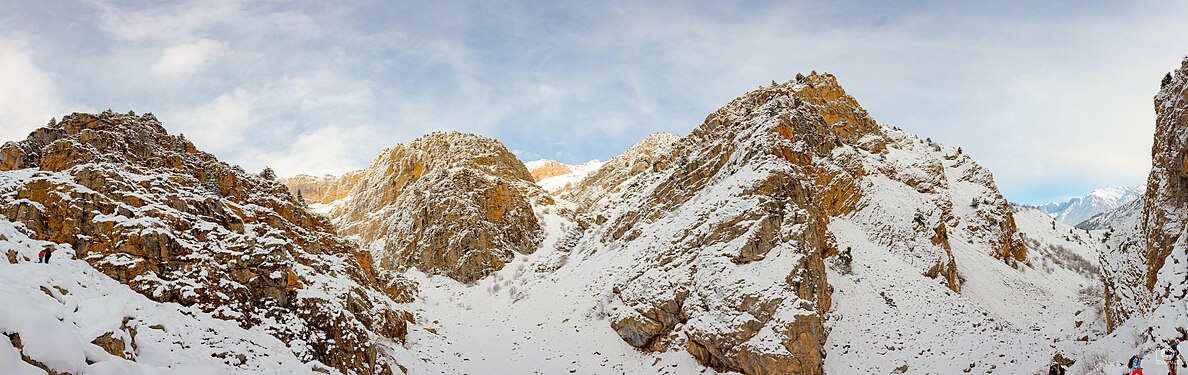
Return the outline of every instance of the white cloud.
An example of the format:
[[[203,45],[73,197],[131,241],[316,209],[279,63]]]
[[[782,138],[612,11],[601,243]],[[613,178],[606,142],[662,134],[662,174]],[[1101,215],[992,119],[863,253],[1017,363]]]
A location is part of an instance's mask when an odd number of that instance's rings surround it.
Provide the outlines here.
[[[373,159],[379,152],[377,147],[382,144],[375,136],[381,131],[369,125],[344,126],[337,124],[329,124],[297,135],[289,148],[257,156],[257,163],[271,167],[281,176],[292,176],[298,174],[323,174],[328,173],[337,175],[349,171],[363,168],[359,163],[360,153],[374,151],[376,155],[368,155],[367,161]]]
[[[1086,189],[1104,183],[1134,183],[1146,175],[1153,115],[1150,100],[1159,78],[1188,50],[1187,6],[1176,4],[948,3],[925,7],[907,3],[701,3],[612,2],[578,6],[559,3],[382,3],[363,5],[309,2],[188,1],[128,6],[106,0],[89,0],[96,12],[63,18],[98,20],[94,23],[22,32],[52,41],[0,56],[2,63],[41,61],[28,75],[18,68],[0,72],[28,92],[45,87],[45,94],[0,92],[3,131],[10,129],[10,113],[41,113],[29,127],[41,124],[65,101],[157,113],[171,130],[180,131],[224,160],[257,169],[270,164],[282,174],[330,172],[362,167],[381,149],[437,129],[473,132],[496,138],[525,155],[544,155],[571,162],[610,157],[653,131],[688,132],[710,112],[756,86],[812,70],[832,72],[876,119],[964,149],[992,170],[1009,199],[1024,199],[1038,189]],[[311,136],[346,143],[354,147],[309,143]],[[318,148],[309,162],[298,162],[307,147]],[[52,19],[28,24],[57,25]]]
[[[230,92],[221,95],[199,107],[181,111],[163,116],[162,121],[176,132],[186,134],[187,138],[203,149],[217,154],[232,153],[253,146],[247,142],[248,138],[246,132],[257,123],[257,98],[245,89],[238,88]]]
[[[171,77],[192,75],[216,60],[227,47],[227,43],[207,39],[203,39],[188,43],[177,44],[166,48],[152,68],[153,73],[162,76]]]
[[[60,99],[52,76],[40,68],[30,52],[30,46],[21,39],[13,37],[0,37],[0,93],[0,142],[23,139],[33,130],[44,125],[52,117],[64,115],[65,106]]]

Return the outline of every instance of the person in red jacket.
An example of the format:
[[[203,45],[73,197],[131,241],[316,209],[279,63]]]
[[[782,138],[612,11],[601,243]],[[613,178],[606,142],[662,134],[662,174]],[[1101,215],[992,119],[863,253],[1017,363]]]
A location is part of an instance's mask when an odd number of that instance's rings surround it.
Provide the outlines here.
[[[51,257],[53,252],[53,246],[48,244],[43,246],[43,251],[39,252],[38,259],[38,263],[49,263]]]
[[[1138,353],[1130,358],[1126,366],[1131,370],[1130,375],[1144,375],[1142,369],[1141,364],[1143,357],[1143,352],[1140,350]]]

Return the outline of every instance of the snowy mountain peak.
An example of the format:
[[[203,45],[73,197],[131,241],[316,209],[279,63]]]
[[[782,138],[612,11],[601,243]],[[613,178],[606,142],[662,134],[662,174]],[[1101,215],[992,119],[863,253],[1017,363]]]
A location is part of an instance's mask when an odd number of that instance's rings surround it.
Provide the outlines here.
[[[542,235],[539,223],[532,210],[532,204],[552,205],[552,198],[535,184],[529,170],[499,141],[471,134],[436,132],[386,150],[362,171],[352,189],[329,214],[340,234],[355,237],[368,248],[381,267],[392,272],[401,272],[414,267],[424,272],[443,274],[462,282],[472,282],[500,269],[517,254],[529,254],[535,251]]]
[[[887,343],[849,334],[836,337],[828,333],[828,313],[859,321],[871,307],[850,299],[851,295],[882,301],[877,291],[888,289],[895,278],[915,280],[914,293],[935,293],[933,303],[954,298],[953,291],[962,290],[956,254],[976,260],[976,266],[1008,270],[1013,265],[1026,266],[1028,258],[1007,202],[997,191],[990,174],[960,152],[878,124],[827,74],[813,74],[788,83],[758,88],[714,112],[686,138],[658,137],[652,147],[634,147],[582,181],[573,198],[579,205],[580,239],[567,256],[570,264],[599,256],[601,249],[610,249],[629,264],[612,283],[610,325],[625,342],[648,353],[682,348],[704,365],[723,371],[819,374],[831,367],[821,355],[825,347],[855,347],[854,353],[830,352],[835,365],[857,362]],[[873,270],[861,271],[868,288],[847,288],[844,305],[836,305],[825,261],[852,247],[854,259],[888,269],[888,278],[872,282]],[[888,373],[898,367],[866,363],[871,372]],[[875,320],[896,321],[890,311]],[[859,277],[836,276],[848,284]],[[835,333],[848,325],[844,322],[834,325]],[[977,353],[978,357],[995,358],[993,353]],[[843,366],[829,372],[847,372]]]
[[[566,181],[567,187],[561,190],[559,196],[577,203],[581,209],[590,210],[590,206],[603,199],[609,194],[614,194],[623,183],[644,172],[665,167],[671,151],[681,136],[669,133],[654,133],[636,143],[620,154],[605,162],[587,163],[588,168],[584,170],[586,174],[572,181]]]
[[[1073,198],[1063,202],[1054,202],[1040,205],[1039,209],[1062,223],[1075,226],[1099,214],[1125,205],[1131,202],[1141,199],[1145,191],[1145,186],[1139,185],[1131,187],[1112,186],[1099,188],[1083,196]]]

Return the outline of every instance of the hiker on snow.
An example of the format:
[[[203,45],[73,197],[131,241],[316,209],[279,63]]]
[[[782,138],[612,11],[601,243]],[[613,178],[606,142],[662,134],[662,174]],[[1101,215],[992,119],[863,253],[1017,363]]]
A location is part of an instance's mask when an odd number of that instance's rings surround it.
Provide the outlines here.
[[[1143,353],[1141,350],[1134,356],[1132,356],[1128,362],[1128,367],[1131,371],[1131,375],[1143,375],[1141,366],[1141,362],[1143,358]]]
[[[1173,340],[1168,343],[1169,347],[1164,352],[1163,359],[1168,367],[1168,375],[1177,375],[1176,365],[1178,361],[1182,367],[1188,367],[1188,363],[1183,363],[1181,355],[1178,350],[1178,340]]]
[[[48,244],[43,246],[43,251],[39,252],[38,259],[38,263],[49,263],[53,250],[53,246]]]

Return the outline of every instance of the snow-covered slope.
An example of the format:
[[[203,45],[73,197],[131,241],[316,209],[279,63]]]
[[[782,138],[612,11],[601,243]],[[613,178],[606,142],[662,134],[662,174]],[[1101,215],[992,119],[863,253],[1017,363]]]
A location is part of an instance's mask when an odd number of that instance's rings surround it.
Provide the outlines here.
[[[833,374],[900,373],[918,374],[985,373],[1035,373],[1046,369],[1055,353],[1049,346],[1053,339],[1070,340],[1084,335],[1089,325],[1074,323],[1079,311],[1090,311],[1089,303],[1080,299],[1082,291],[1097,285],[1096,245],[1064,224],[1056,223],[1038,210],[1010,208],[995,187],[990,173],[953,147],[942,146],[884,126],[885,152],[867,153],[853,147],[834,152],[832,160],[842,165],[857,164],[864,173],[855,183],[859,196],[852,210],[831,217],[829,227],[839,247],[852,261],[841,256],[830,259],[829,277],[834,304],[826,319],[829,332],[825,372]]]
[[[169,135],[153,115],[118,114],[108,111],[97,115],[76,113],[63,118],[61,122],[34,131],[27,139],[0,145],[0,212],[21,234],[37,241],[53,242],[60,249],[55,259],[90,277],[86,283],[112,285],[111,278],[157,303],[173,304],[235,323],[244,328],[279,339],[295,358],[333,372],[356,374],[388,373],[399,366],[391,357],[403,338],[408,314],[398,308],[397,301],[407,301],[412,285],[377,276],[366,257],[349,242],[333,234],[327,220],[310,214],[267,173],[249,174],[200,151],[182,137]],[[128,295],[106,287],[97,293]],[[28,252],[8,259],[31,259]],[[71,258],[87,263],[98,273],[88,269]],[[236,366],[258,366],[241,361]],[[11,268],[16,273],[28,266]]]
[[[798,81],[755,90],[716,112],[687,137],[665,142],[667,151],[649,154],[644,168],[614,170],[592,188],[585,204],[559,200],[556,206],[535,206],[546,234],[540,248],[469,286],[438,277],[421,277],[417,310],[437,321],[420,320],[410,334],[409,346],[426,348],[414,373],[477,372],[494,367],[517,373],[702,373],[711,370],[748,373],[862,374],[875,373],[947,374],[969,370],[981,373],[1035,373],[1046,369],[1053,356],[1052,340],[1068,341],[1101,334],[1105,324],[1085,297],[1099,284],[1095,241],[1038,211],[1011,208],[998,192],[989,173],[955,148],[943,146],[873,122],[829,75],[811,75]]]
[[[669,164],[669,156],[680,136],[668,133],[657,133],[650,135],[626,150],[621,154],[603,163],[597,163],[594,169],[578,180],[572,188],[564,191],[557,196],[570,200],[579,204],[581,210],[589,210],[593,204],[619,192],[625,182],[640,174],[651,171],[655,171],[667,168]]]
[[[1157,358],[1170,342],[1188,340],[1188,235],[1188,167],[1183,156],[1188,153],[1188,135],[1184,113],[1188,108],[1188,58],[1184,58],[1178,69],[1165,76],[1155,100],[1156,126],[1152,151],[1152,166],[1142,200],[1098,216],[1080,225],[1102,242],[1101,257],[1104,291],[1104,314],[1109,334],[1080,347],[1074,347],[1069,350],[1079,350],[1082,361],[1072,368],[1073,373],[1100,374],[1114,374],[1123,369],[1117,364],[1136,352],[1147,352],[1144,368],[1161,372],[1164,365]]]
[[[180,374],[251,373],[255,374],[310,373],[320,366],[300,360],[286,343],[259,329],[245,329],[235,322],[221,319],[197,307],[153,301],[98,271],[87,262],[76,258],[78,252],[68,245],[36,240],[27,236],[24,227],[0,216],[0,248],[7,252],[7,260],[0,260],[0,329],[6,337],[0,341],[0,374],[46,374],[45,370],[75,374]],[[46,243],[58,248],[49,264],[35,264],[37,254]]]
[[[828,317],[830,336],[827,349],[826,372],[832,374],[939,374],[970,373],[1021,374],[1045,373],[1056,351],[1050,346],[1054,342],[1071,342],[1083,336],[1101,335],[1105,327],[1092,306],[1097,300],[1085,299],[1097,285],[1097,262],[1085,234],[1069,235],[1067,226],[1058,223],[1052,228],[1050,219],[1040,211],[1016,212],[1019,231],[1024,236],[1032,265],[1015,268],[985,254],[985,250],[968,244],[962,234],[952,233],[953,253],[962,283],[962,293],[956,294],[921,275],[901,256],[889,251],[867,232],[848,218],[834,219],[830,225],[840,247],[853,249],[852,272],[842,272],[835,259],[828,276],[833,287],[834,308]],[[1077,357],[1069,351],[1062,351],[1064,356]]]
[[[606,163],[599,160],[592,160],[579,165],[568,165],[545,159],[525,163],[525,165],[533,174],[534,178],[539,175],[548,177],[536,179],[537,184],[554,196],[562,197],[565,196],[567,191],[571,190],[583,179],[590,174],[602,167]],[[549,169],[553,162],[564,167],[564,173],[557,173],[555,169],[553,173],[542,174],[545,169]]]
[[[1076,226],[1098,214],[1109,211],[1141,199],[1145,190],[1145,185],[1130,187],[1120,187],[1114,186],[1099,188],[1083,196],[1073,198],[1064,202],[1054,202],[1040,205],[1039,209],[1060,221],[1069,225]]]

